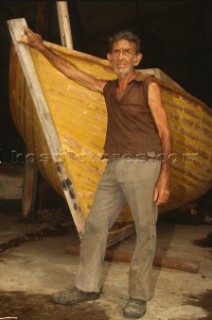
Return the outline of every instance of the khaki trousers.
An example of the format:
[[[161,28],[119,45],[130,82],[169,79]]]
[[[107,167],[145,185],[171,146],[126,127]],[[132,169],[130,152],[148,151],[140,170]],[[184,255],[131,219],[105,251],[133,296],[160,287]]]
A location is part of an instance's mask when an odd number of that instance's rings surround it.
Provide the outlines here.
[[[160,173],[161,161],[153,159],[148,160],[138,159],[112,158],[107,164],[104,172],[99,182],[92,207],[86,220],[85,230],[81,244],[79,268],[75,281],[75,286],[80,289],[87,292],[100,292],[102,285],[102,265],[105,254],[108,234],[108,230],[112,227],[124,205],[128,202],[135,225],[136,233],[136,241],[134,253],[130,264],[129,277],[129,296],[135,299],[139,299],[147,301],[151,296],[151,277],[153,260],[155,251],[156,237],[156,225],[158,210],[157,206],[153,203],[153,189]]]

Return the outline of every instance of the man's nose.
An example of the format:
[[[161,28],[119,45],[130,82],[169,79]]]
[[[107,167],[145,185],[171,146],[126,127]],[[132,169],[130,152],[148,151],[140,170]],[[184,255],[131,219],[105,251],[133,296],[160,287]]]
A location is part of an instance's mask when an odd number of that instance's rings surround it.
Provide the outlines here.
[[[119,60],[122,60],[124,57],[124,52],[122,51],[120,51],[118,57]]]

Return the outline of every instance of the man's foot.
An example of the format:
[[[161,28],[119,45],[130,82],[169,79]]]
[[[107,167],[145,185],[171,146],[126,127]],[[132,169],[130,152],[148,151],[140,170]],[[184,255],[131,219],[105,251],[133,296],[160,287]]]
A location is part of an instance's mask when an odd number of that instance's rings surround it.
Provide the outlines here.
[[[136,319],[143,317],[146,311],[146,301],[130,298],[128,302],[124,308],[123,313],[125,317],[130,318],[138,318]]]
[[[54,294],[52,298],[50,299],[54,302],[60,304],[68,305],[69,304],[74,304],[79,302],[91,300],[95,300],[99,298],[100,294],[99,292],[84,292],[79,289],[75,287],[73,288],[58,292],[59,293]]]

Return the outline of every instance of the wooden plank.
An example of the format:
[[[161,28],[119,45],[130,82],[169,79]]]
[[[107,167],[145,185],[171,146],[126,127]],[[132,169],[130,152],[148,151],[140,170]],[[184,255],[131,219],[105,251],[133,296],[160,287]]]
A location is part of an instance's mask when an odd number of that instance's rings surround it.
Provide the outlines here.
[[[13,42],[14,46],[19,58],[29,89],[35,106],[37,110],[37,113],[43,126],[43,128],[47,142],[54,159],[57,159],[60,151],[60,143],[53,124],[50,113],[41,88],[39,80],[36,75],[36,70],[32,60],[29,48],[25,45],[18,43],[19,39],[24,35],[24,27],[28,27],[24,18],[20,19],[14,19],[8,21],[8,25]]]
[[[198,273],[199,271],[200,265],[200,261],[194,260],[183,259],[168,257],[159,256],[155,256],[153,262],[153,266],[161,268],[164,268],[180,270],[192,273]],[[105,258],[106,261],[112,261],[125,262],[130,263],[131,260],[133,255],[133,252],[123,251],[118,250],[114,249],[114,250],[107,249],[106,251]],[[77,255],[78,257],[80,250],[81,249],[77,246],[67,246],[65,250],[66,254]]]
[[[37,185],[38,179],[38,170],[36,166],[34,154],[33,156],[28,155],[30,156],[26,156],[25,161],[24,183],[23,186],[22,207],[22,215],[24,219],[33,220],[34,220],[36,213],[36,199],[38,184]]]
[[[70,25],[68,9],[66,1],[58,1],[56,2],[57,6],[58,18],[60,30],[61,41],[62,45],[70,49],[73,49],[73,43],[71,29]]]
[[[148,69],[144,69],[140,70],[142,73],[146,75],[155,77],[155,78],[171,85],[174,87],[175,87],[184,91],[185,91],[183,87],[182,87],[170,77],[168,75],[158,68],[150,68]]]
[[[48,38],[49,25],[52,17],[52,5],[53,3],[49,1],[38,1],[37,3],[37,7],[36,26],[36,32],[39,34],[44,38]]]
[[[8,20],[7,22],[14,46],[16,51],[26,79],[27,84],[29,88],[40,123],[41,123],[43,132],[51,154],[51,156],[55,164],[57,172],[61,182],[64,193],[66,199],[72,214],[78,233],[80,238],[84,231],[84,223],[85,219],[77,199],[76,194],[73,199],[73,194],[67,187],[67,183],[64,183],[64,180],[67,181],[68,174],[67,174],[63,163],[60,159],[61,145],[55,129],[51,115],[49,111],[48,106],[43,93],[31,55],[29,48],[25,45],[18,42],[24,33],[24,27],[27,27],[26,19],[23,18],[19,19]],[[72,183],[69,178],[68,185],[71,187]]]
[[[36,205],[38,185],[38,169],[36,165],[34,156],[31,156],[27,153],[25,160],[25,166],[22,197],[22,207],[21,211],[24,219],[34,220],[36,213]],[[48,17],[50,10],[50,4],[45,1],[41,2],[38,2],[37,9],[37,22],[36,31],[44,37],[48,36],[47,35],[48,29],[48,21],[49,21]]]

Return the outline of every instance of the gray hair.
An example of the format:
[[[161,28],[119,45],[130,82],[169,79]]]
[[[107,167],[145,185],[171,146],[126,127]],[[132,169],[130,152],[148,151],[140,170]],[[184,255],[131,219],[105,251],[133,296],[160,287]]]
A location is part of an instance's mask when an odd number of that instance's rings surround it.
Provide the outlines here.
[[[136,47],[136,53],[137,55],[140,51],[140,41],[139,37],[132,32],[127,30],[122,30],[124,31],[120,31],[109,38],[109,49],[111,53],[113,45],[113,44],[118,41],[123,39],[128,41],[134,43]]]

